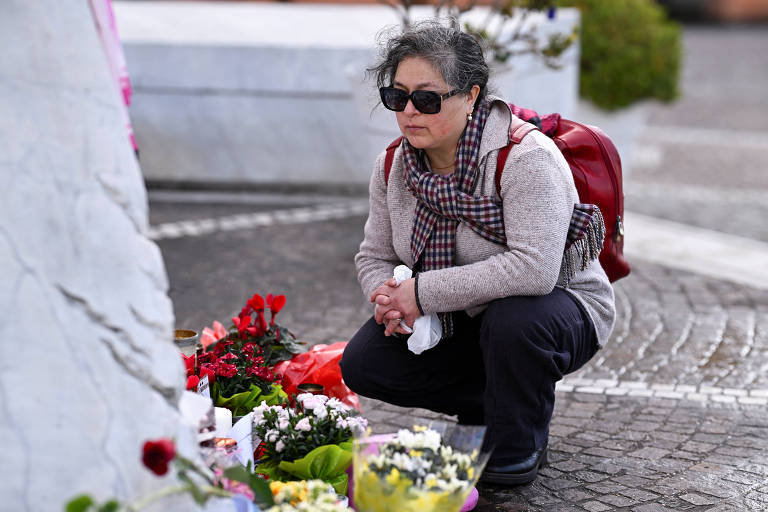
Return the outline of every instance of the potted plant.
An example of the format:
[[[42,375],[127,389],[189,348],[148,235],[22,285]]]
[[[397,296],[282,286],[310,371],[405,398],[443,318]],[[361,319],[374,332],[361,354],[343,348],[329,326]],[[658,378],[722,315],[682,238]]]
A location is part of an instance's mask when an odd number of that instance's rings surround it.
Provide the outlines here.
[[[678,89],[681,57],[681,29],[677,23],[669,19],[664,9],[654,1],[644,0],[558,0],[558,5],[578,8],[581,12],[580,96],[585,100],[580,103],[576,120],[599,126],[612,138],[620,153],[627,174],[635,141],[644,126],[648,113],[648,100],[655,100],[667,102],[675,99],[679,93]]]

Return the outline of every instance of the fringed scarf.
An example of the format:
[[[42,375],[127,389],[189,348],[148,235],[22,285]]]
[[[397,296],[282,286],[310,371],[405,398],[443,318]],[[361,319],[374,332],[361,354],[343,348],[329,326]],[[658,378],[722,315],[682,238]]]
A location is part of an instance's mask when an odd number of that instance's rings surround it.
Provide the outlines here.
[[[456,228],[461,221],[471,229],[488,240],[501,245],[506,245],[502,204],[492,197],[472,195],[477,185],[480,141],[484,127],[490,111],[490,102],[486,101],[479,105],[460,138],[457,148],[453,174],[444,177],[429,171],[426,165],[424,151],[416,149],[404,138],[403,147],[406,185],[417,200],[414,223],[411,239],[411,251],[414,264],[423,271],[445,268],[454,266]],[[600,255],[604,236],[604,228],[602,216],[596,205],[575,204],[563,257],[566,287],[575,274],[577,268],[583,270]],[[443,339],[453,335],[453,320],[450,313],[439,313],[443,329]],[[548,116],[545,121],[548,125],[558,120]]]

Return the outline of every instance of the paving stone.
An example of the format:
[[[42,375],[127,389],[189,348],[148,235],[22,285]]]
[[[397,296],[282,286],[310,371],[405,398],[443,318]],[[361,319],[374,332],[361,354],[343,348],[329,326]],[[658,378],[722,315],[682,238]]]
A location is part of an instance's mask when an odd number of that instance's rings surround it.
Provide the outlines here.
[[[606,495],[596,498],[605,503],[607,503],[616,507],[626,507],[634,505],[639,502],[625,496],[615,495]]]
[[[654,460],[659,459],[669,454],[670,451],[654,447],[647,447],[630,453],[631,456],[640,458],[645,459]]]
[[[558,490],[558,495],[563,499],[571,503],[580,502],[594,497],[595,494],[584,489],[578,488],[572,488],[568,489]]]
[[[602,481],[609,477],[609,475],[594,472],[590,471],[577,471],[569,475],[572,477],[580,481],[584,482],[593,483]]]
[[[692,504],[697,506],[706,505],[711,505],[716,504],[717,500],[710,497],[692,493],[684,494],[678,497],[679,498]]]
[[[583,469],[587,466],[585,464],[571,460],[568,460],[554,464],[550,464],[550,466],[560,471],[567,472],[572,472],[578,470]]]
[[[595,501],[589,501],[591,502],[582,503],[581,506],[586,510],[590,512],[602,512],[607,511],[613,508],[601,502]]]
[[[560,478],[547,478],[541,480],[541,484],[545,487],[554,491],[571,488],[581,486],[580,482],[576,480],[571,480],[566,477]]]
[[[632,512],[673,512],[673,509],[668,508],[656,503],[650,503],[631,508]]]
[[[637,476],[629,475],[625,475],[621,476],[613,477],[612,481],[616,482],[631,488],[640,488],[645,487],[651,485],[653,481],[649,479]]]
[[[712,451],[718,446],[710,443],[705,443],[690,441],[681,445],[682,449],[687,451],[699,453],[707,453]]]
[[[628,489],[625,486],[614,482],[608,482],[604,481],[599,483],[591,484],[585,486],[586,488],[595,492],[599,494],[609,494],[618,493],[622,491]]]
[[[640,502],[655,500],[659,497],[658,494],[640,489],[629,489],[624,491],[620,491],[621,494],[628,497]]]

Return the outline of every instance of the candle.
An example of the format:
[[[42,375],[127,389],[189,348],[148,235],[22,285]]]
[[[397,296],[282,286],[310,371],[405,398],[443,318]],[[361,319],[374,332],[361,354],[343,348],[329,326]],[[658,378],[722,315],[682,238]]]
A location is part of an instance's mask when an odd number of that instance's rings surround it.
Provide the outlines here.
[[[215,414],[216,437],[226,437],[227,434],[232,427],[232,415],[231,411],[225,408],[215,407]]]
[[[314,383],[302,383],[297,386],[297,390],[304,393],[310,393],[315,395],[319,395],[323,394],[324,388],[322,385]]]

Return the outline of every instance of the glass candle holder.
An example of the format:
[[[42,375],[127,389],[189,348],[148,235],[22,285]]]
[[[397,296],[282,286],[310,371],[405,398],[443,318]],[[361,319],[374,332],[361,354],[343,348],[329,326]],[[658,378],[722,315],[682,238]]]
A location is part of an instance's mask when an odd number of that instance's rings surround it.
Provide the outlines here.
[[[189,356],[194,354],[196,345],[199,339],[199,333],[196,331],[188,329],[174,329],[174,342],[178,348],[184,355]]]

